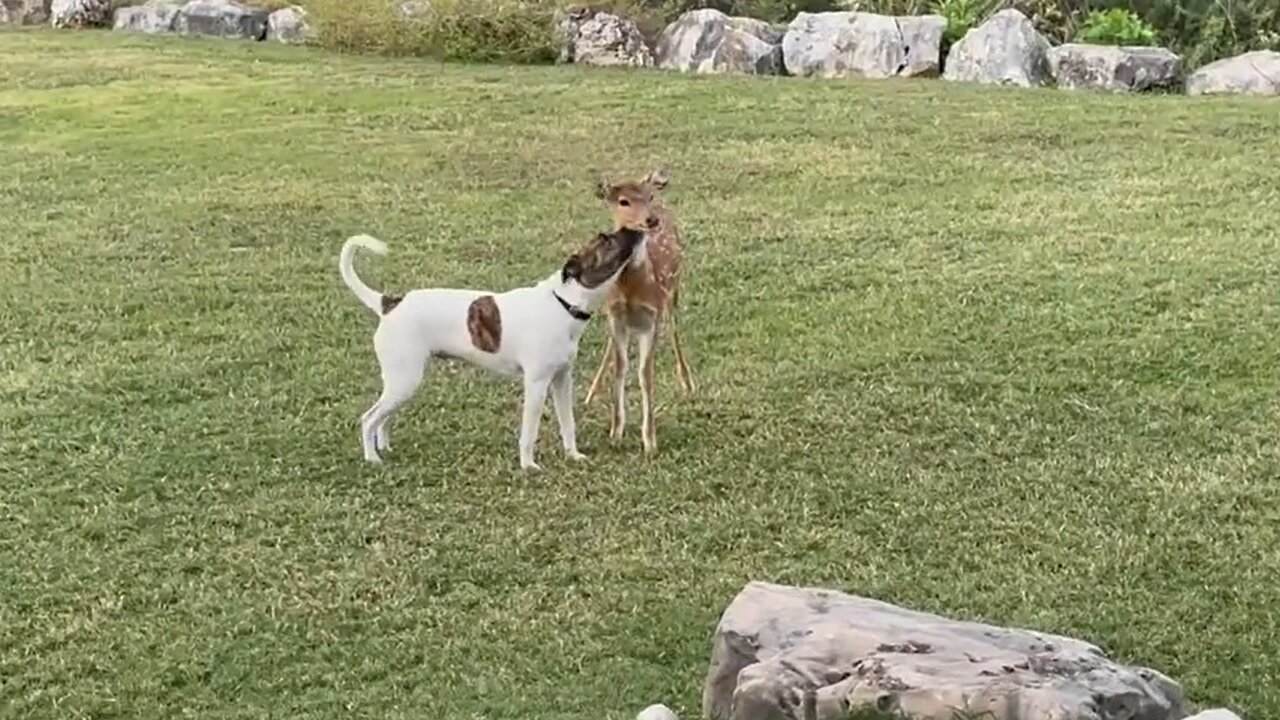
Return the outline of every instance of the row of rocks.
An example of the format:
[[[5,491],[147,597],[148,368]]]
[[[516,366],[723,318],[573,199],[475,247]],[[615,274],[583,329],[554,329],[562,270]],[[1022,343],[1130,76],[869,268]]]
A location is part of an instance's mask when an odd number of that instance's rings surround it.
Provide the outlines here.
[[[0,0],[0,23],[33,25],[47,23],[60,28],[112,27],[117,30],[259,40],[275,40],[288,43],[303,42],[311,33],[304,8],[286,7],[270,13],[229,0],[151,0],[141,5],[118,7],[114,0]]]
[[[609,13],[579,8],[564,12],[557,20],[561,62],[659,68],[698,73],[786,74],[804,77],[942,77],[948,80],[1031,87],[1055,85],[1062,88],[1128,92],[1184,87],[1189,94],[1242,93],[1280,95],[1280,52],[1256,51],[1208,64],[1184,80],[1180,57],[1166,49],[1069,44],[1053,47],[1018,9],[1007,9],[994,14],[959,40],[944,58],[942,53],[946,21],[941,15],[894,17],[862,12],[801,13],[785,27],[749,18],[731,17],[712,9],[689,11],[666,28],[652,49],[633,22]],[[296,42],[305,41],[312,33],[305,10],[295,5],[271,13],[230,0],[150,0],[142,5],[114,9],[114,0],[0,0],[0,22],[28,24],[48,22],[58,27],[113,26],[116,30]],[[411,20],[425,4],[419,0],[401,0],[401,13]]]
[[[113,26],[117,30],[154,34],[173,33],[181,35],[258,40],[271,40],[288,43],[298,43],[306,40],[310,32],[305,10],[300,7],[286,7],[269,13],[263,10],[245,6],[230,0],[191,0],[185,3],[153,0],[142,5],[120,8],[115,12]]]
[[[304,42],[310,32],[305,10],[297,6],[282,8],[271,13],[227,0],[192,0],[182,3],[154,0],[142,5],[120,8],[114,15],[113,28],[118,30],[148,33],[173,33],[181,35],[258,40],[272,40],[288,43]]]
[[[1026,16],[1014,8],[1000,11],[966,34],[943,58],[944,17],[936,15],[894,17],[862,12],[801,13],[787,26],[775,26],[749,18],[731,17],[712,9],[689,11],[665,29],[652,50],[635,24],[614,14],[579,8],[564,13],[557,22],[561,62],[660,68],[699,73],[786,74],[804,77],[924,77],[940,75],[947,80],[1030,87],[1047,86],[1115,92],[1174,90],[1184,85],[1189,94],[1229,93],[1280,94],[1280,52],[1257,51],[1209,64],[1184,80],[1181,59],[1169,49],[1068,44],[1053,47]]]
[[[919,720],[953,720],[959,716],[999,720],[1241,720],[1228,710],[1210,710],[1190,718],[1181,686],[1156,670],[1118,664],[1092,643],[1028,630],[953,620],[829,590],[751,583],[735,598],[723,614],[713,636],[711,662],[703,688],[702,713],[709,720],[845,720],[853,712],[867,707]],[[675,713],[661,704],[643,710],[636,720],[677,720]]]

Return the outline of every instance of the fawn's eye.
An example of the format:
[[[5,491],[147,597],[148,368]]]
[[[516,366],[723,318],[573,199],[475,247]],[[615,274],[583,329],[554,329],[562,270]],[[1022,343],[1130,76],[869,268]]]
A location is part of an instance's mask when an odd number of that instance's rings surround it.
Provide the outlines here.
[[[629,207],[630,205],[630,201],[624,198],[619,200],[618,203],[621,207]]]

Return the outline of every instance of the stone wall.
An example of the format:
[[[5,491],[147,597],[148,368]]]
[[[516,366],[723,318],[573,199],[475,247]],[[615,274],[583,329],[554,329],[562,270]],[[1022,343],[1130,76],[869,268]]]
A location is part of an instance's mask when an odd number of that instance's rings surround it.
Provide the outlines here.
[[[822,78],[941,78],[946,81],[1120,93],[1154,91],[1206,94],[1280,95],[1280,52],[1258,51],[1214,62],[1185,77],[1180,57],[1165,48],[1106,46],[1072,43],[1055,46],[1017,9],[1000,10],[969,31],[949,49],[945,48],[946,19],[938,15],[888,16],[862,12],[799,13],[789,24],[776,26],[753,18],[731,17],[712,9],[694,10],[679,17],[651,41],[629,18],[579,7],[558,13],[553,22],[558,61],[587,65],[661,69],[678,72],[771,75]],[[301,43],[315,38],[316,32],[303,7],[287,7],[271,13],[230,0],[149,0],[145,4],[116,8],[112,0],[0,0],[0,22],[14,24],[50,24],[59,28],[112,27],[117,30]]]

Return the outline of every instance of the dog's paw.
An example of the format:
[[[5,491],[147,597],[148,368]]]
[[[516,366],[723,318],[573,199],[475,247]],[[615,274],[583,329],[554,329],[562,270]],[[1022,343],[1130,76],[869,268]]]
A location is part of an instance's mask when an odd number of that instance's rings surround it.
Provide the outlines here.
[[[522,462],[521,467],[523,471],[530,472],[540,472],[543,468],[535,462],[531,461],[526,462]]]
[[[567,451],[567,456],[572,460],[576,462],[585,462],[588,460],[588,456],[576,450]]]

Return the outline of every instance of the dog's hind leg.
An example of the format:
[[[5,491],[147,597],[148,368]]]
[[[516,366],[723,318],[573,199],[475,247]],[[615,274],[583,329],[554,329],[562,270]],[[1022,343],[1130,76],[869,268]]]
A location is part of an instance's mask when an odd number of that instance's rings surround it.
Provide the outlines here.
[[[382,358],[383,391],[378,400],[361,418],[361,436],[365,460],[372,462],[381,462],[378,449],[385,449],[388,438],[387,426],[394,412],[414,395],[425,372],[425,363],[422,359],[406,356]]]
[[[390,450],[390,442],[389,438],[390,432],[390,427],[394,418],[388,416],[375,431],[375,447],[380,453],[385,452]]]

